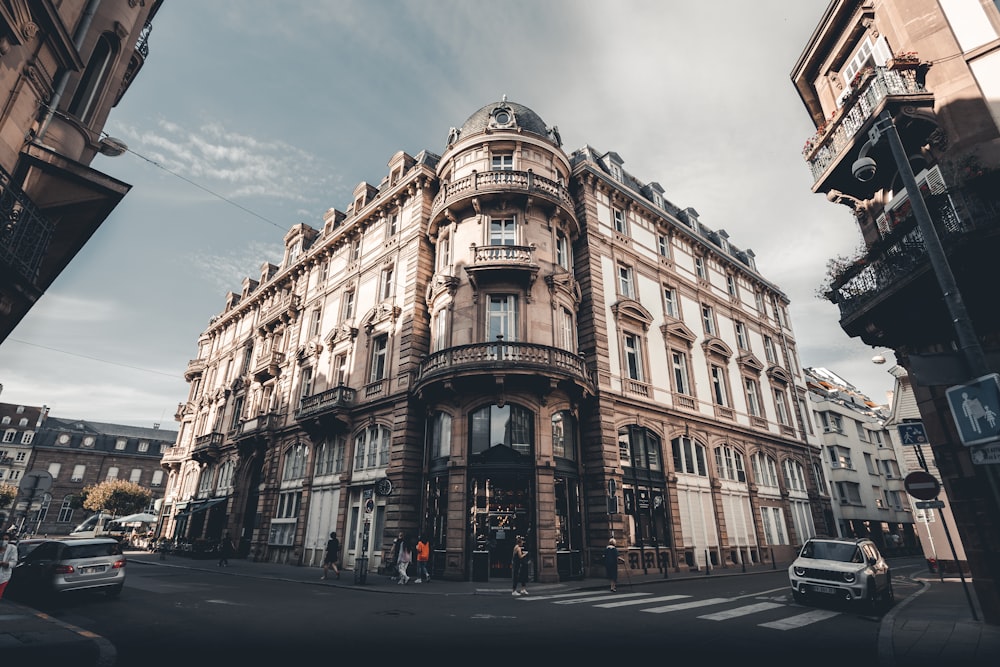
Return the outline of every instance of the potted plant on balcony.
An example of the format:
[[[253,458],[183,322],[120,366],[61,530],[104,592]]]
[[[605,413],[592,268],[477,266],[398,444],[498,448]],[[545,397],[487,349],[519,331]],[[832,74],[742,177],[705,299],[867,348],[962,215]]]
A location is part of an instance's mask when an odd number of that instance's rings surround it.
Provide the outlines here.
[[[887,61],[887,67],[891,70],[897,70],[914,69],[919,65],[920,61],[917,52],[910,51],[908,52],[902,52],[895,55]]]

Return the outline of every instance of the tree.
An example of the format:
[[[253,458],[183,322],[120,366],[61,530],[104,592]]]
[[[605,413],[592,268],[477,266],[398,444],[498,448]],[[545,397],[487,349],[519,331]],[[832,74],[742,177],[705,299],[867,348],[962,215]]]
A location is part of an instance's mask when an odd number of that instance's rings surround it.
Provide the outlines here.
[[[95,485],[86,486],[83,490],[83,508],[97,512],[103,511],[114,516],[122,516],[139,512],[148,507],[153,494],[147,489],[136,483],[124,480],[109,480]]]
[[[18,487],[7,483],[0,483],[0,509],[3,509],[13,504],[19,492]]]

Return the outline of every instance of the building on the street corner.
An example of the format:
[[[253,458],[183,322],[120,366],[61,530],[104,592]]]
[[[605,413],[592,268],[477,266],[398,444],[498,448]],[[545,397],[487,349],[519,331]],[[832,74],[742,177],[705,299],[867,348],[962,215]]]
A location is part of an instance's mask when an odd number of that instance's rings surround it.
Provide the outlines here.
[[[832,531],[828,493],[818,489],[807,396],[784,292],[758,272],[752,253],[701,221],[696,210],[671,204],[659,183],[637,181],[614,151],[563,150],[559,130],[529,108],[505,98],[478,110],[449,132],[441,153],[395,154],[378,184],[359,183],[344,210],[329,209],[318,228],[298,223],[284,236],[285,255],[244,280],[198,339],[197,352],[185,371],[191,393],[178,409],[179,439],[162,461],[169,474],[159,533],[182,543],[217,541],[226,530],[239,541],[240,553],[253,559],[316,566],[331,529],[343,536],[345,568],[376,569],[399,531],[431,538],[434,577],[477,580],[509,576],[514,537],[525,536],[538,581],[573,579],[601,571],[600,556],[610,536],[617,538],[631,570],[664,573],[787,561],[804,538]]]
[[[922,536],[916,533],[911,504],[903,486],[903,480],[907,472],[902,451],[887,424],[889,407],[875,402],[841,377],[824,368],[806,368],[804,372],[809,392],[809,405],[822,447],[820,458],[825,478],[829,483],[832,500],[833,523],[838,537],[870,538],[889,556],[918,553]]]
[[[34,505],[15,518],[22,530],[43,535],[66,535],[93,512],[79,507],[80,493],[85,487],[116,479],[129,480],[151,491],[150,511],[158,506],[163,496],[166,476],[160,461],[176,441],[177,431],[162,429],[157,425],[152,428],[96,422],[83,419],[64,419],[49,415],[34,435],[29,470],[49,473],[52,481],[51,487]]]
[[[102,133],[111,109],[120,101],[147,58],[151,22],[163,0],[31,0],[0,3],[0,89],[4,90],[0,120],[0,343],[5,339],[114,209],[132,186],[89,167],[97,154],[118,155],[126,149],[123,143]]]
[[[6,403],[0,403],[0,483],[17,488],[21,485],[30,462],[34,440],[48,413],[48,408],[44,406],[29,406]],[[5,506],[0,502],[0,529],[6,528],[9,519],[15,511],[17,503],[22,494],[18,491],[18,496],[11,500],[11,505]]]
[[[994,290],[996,257],[1000,254],[1000,52],[1000,9],[995,2],[972,0],[835,0],[830,2],[791,72],[791,79],[817,129],[802,151],[814,179],[812,190],[845,207],[865,240],[856,257],[833,259],[826,293],[839,308],[843,331],[873,346],[891,348],[907,375],[962,542],[985,619],[1000,623],[1000,444],[989,440],[1000,434],[994,414],[1000,412],[996,374],[1000,367],[1000,315]],[[958,397],[963,393],[984,397],[976,411],[955,418],[949,395]]]

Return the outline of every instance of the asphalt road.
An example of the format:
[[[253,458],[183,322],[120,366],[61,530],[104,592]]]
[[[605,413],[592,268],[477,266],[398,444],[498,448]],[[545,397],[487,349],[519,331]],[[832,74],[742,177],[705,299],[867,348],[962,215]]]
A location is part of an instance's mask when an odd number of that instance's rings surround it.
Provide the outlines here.
[[[861,608],[799,606],[790,600],[785,572],[631,587],[625,578],[614,595],[603,590],[560,591],[549,596],[539,584],[528,597],[512,598],[499,581],[494,594],[430,595],[397,594],[225,575],[221,572],[136,566],[130,569],[125,591],[118,600],[99,595],[79,595],[42,609],[57,618],[108,638],[118,650],[117,665],[194,667],[227,665],[272,667],[329,656],[327,661],[362,660],[388,664],[397,660],[470,667],[552,664],[553,659],[591,664],[603,660],[700,659],[705,664],[767,662],[775,664],[844,665],[845,653],[852,656],[850,664],[876,664],[879,617]],[[912,583],[897,574],[894,583],[898,599],[913,591]]]

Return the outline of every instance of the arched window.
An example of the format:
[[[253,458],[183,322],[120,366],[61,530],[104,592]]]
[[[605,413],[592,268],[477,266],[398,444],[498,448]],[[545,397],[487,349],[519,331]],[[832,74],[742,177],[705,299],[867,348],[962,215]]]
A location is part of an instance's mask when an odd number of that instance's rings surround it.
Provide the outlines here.
[[[778,488],[777,466],[774,458],[769,456],[762,452],[757,452],[751,458],[755,480],[757,485]]]
[[[380,425],[373,425],[358,434],[355,439],[355,461],[354,470],[372,469],[387,466],[389,462],[391,432],[387,427]]]
[[[227,461],[220,466],[217,485],[217,491],[224,491],[228,489],[232,486],[232,481],[235,465],[233,461]]]
[[[708,476],[706,460],[706,447],[686,435],[671,440],[672,452],[675,471],[680,474],[693,474],[704,477]]]
[[[783,470],[787,488],[792,490],[801,491],[806,491],[806,486],[803,466],[798,462],[791,459],[785,459],[783,463]]]
[[[714,451],[717,475],[721,478],[745,483],[746,479],[743,456],[739,451],[732,447],[727,445],[717,447]]]
[[[69,114],[74,116],[83,121],[87,120],[93,109],[95,101],[98,99],[105,84],[113,64],[113,60],[116,50],[116,42],[112,40],[111,36],[106,33],[99,37],[85,71],[78,85],[73,98],[67,110]]]
[[[470,415],[470,434],[469,439],[470,455],[480,454],[495,446],[504,445],[524,455],[530,455],[533,451],[533,419],[531,411],[515,405],[500,406],[495,404],[478,409]]]
[[[304,478],[306,474],[306,468],[309,452],[308,447],[302,443],[297,443],[286,451],[282,479],[284,481]]]
[[[627,452],[627,456],[621,456],[622,465],[649,470],[662,470],[662,461],[660,449],[660,439],[651,431],[645,428],[633,425],[618,430],[620,454]]]
[[[577,460],[576,433],[576,424],[575,419],[570,411],[561,411],[554,414],[551,421],[552,425],[553,456],[571,460]]]

